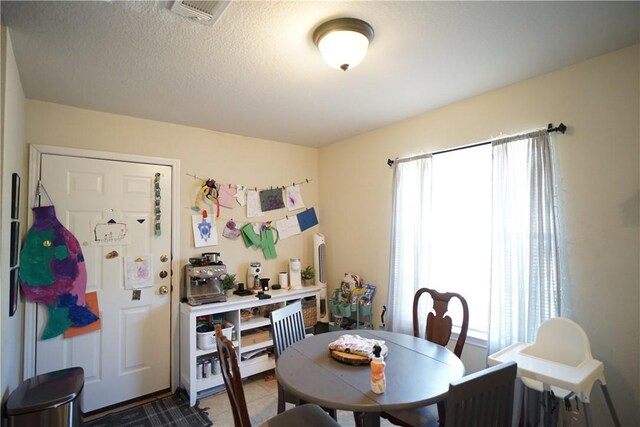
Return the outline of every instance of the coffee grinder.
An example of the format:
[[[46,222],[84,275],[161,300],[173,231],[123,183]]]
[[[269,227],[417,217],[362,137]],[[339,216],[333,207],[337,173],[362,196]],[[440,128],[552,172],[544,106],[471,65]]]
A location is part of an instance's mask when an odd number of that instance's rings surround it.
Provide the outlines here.
[[[247,271],[247,281],[246,283],[247,289],[254,290],[261,290],[260,281],[261,266],[260,262],[251,262],[249,267]]]
[[[293,289],[302,289],[301,272],[301,262],[299,258],[291,258],[289,262],[289,286]]]

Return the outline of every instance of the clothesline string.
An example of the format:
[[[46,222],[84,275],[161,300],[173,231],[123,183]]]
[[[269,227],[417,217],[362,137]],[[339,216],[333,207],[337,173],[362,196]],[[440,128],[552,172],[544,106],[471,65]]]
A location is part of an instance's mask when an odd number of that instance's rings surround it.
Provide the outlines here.
[[[257,186],[253,186],[234,184],[224,184],[216,182],[220,186],[227,186],[230,188],[236,188],[241,187],[245,189],[253,189],[254,191],[265,190],[276,188],[284,188],[287,186],[272,186],[268,188],[258,188]],[[204,184],[209,180],[196,176],[198,175],[186,173],[186,175],[194,178],[195,179],[199,180]],[[308,178],[303,181],[297,182],[292,182],[292,186],[305,184],[312,182],[313,180]]]
[[[253,222],[251,223],[264,222],[273,222],[284,218],[289,219],[289,217],[295,217],[299,213],[307,211],[311,209],[315,209],[317,206],[313,205],[299,210],[298,212],[291,212],[291,214],[282,216],[277,219],[264,220],[263,217],[257,217],[247,218],[246,223]],[[209,215],[216,220],[223,220],[228,221],[230,220],[235,222],[242,223],[242,221],[238,221],[231,217],[219,216],[211,215],[210,209],[203,209],[199,212],[200,213],[196,212],[191,215],[202,215],[202,211],[207,211],[208,217]],[[184,209],[194,210],[190,207],[184,207]],[[212,209],[215,209],[215,206],[212,206]],[[256,221],[251,221],[252,219],[256,219]]]

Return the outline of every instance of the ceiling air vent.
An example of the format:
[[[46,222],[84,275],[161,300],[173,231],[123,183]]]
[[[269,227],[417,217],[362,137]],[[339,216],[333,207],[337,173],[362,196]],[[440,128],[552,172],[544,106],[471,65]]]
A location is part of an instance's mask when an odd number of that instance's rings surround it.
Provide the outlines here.
[[[231,1],[209,1],[187,0],[175,0],[171,7],[171,11],[177,14],[188,18],[206,25],[213,25],[221,15],[229,4]]]

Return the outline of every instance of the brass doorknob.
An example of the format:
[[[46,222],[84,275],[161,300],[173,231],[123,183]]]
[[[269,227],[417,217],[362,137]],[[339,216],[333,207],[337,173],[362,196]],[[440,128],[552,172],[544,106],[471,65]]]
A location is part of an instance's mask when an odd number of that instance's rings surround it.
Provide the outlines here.
[[[168,286],[164,285],[159,288],[159,292],[161,295],[165,295],[168,294],[169,291]]]

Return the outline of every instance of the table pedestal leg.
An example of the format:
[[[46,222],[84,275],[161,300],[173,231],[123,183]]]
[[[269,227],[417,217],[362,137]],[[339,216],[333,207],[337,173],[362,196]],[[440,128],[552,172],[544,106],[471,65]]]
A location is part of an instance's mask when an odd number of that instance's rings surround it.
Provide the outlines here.
[[[380,427],[380,414],[377,412],[365,412],[363,417],[363,421],[364,427]]]

